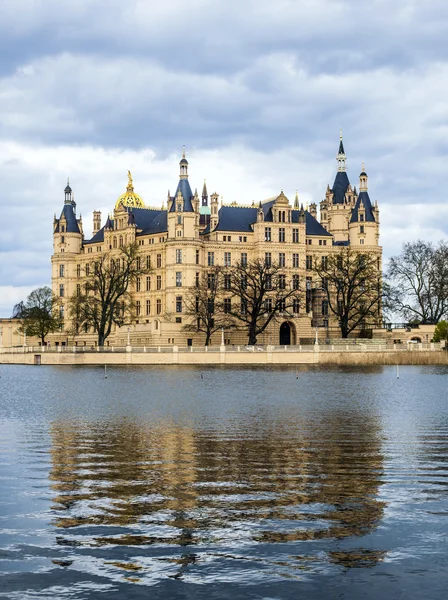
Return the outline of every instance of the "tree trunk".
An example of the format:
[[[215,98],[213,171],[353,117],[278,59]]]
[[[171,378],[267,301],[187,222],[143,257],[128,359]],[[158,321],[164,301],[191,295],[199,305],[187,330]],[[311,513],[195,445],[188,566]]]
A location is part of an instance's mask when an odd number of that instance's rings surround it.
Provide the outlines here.
[[[255,345],[257,342],[257,338],[255,326],[251,324],[249,328],[248,343],[248,345]]]
[[[104,334],[98,334],[98,346],[103,348],[106,337],[105,338]]]
[[[210,331],[207,331],[206,334],[205,346],[209,346],[210,344],[211,335]]]

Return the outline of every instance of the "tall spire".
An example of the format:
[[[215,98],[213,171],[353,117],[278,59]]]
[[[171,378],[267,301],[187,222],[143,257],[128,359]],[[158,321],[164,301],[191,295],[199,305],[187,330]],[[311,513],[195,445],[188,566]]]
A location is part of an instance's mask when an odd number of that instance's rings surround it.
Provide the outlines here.
[[[202,193],[202,206],[208,206],[208,194],[207,190],[206,181],[204,180],[203,188]]]
[[[182,157],[182,158],[179,164],[180,166],[180,179],[188,179],[188,161],[186,160],[185,153],[185,146],[183,146]]]
[[[346,170],[346,157],[343,144],[342,137],[342,128],[340,131],[340,141],[339,146],[338,153],[336,157],[338,164],[338,171],[341,172],[345,172]]]
[[[299,202],[298,191],[296,190],[295,200],[294,203],[294,207],[295,209],[299,209]]]

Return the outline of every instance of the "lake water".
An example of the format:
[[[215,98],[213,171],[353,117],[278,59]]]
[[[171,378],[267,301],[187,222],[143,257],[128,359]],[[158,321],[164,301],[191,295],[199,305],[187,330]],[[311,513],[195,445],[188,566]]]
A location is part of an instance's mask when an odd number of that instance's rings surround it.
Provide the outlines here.
[[[448,591],[448,367],[401,367],[398,380],[395,367],[269,369],[109,367],[106,376],[100,367],[29,367],[0,365],[0,598],[17,599],[285,599],[446,599]]]

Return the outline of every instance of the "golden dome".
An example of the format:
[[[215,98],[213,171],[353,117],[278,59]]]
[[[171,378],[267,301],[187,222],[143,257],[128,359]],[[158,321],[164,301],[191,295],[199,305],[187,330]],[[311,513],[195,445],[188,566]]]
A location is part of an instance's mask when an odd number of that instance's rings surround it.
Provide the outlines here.
[[[125,207],[139,208],[143,208],[145,207],[144,203],[142,199],[139,195],[134,192],[133,182],[131,174],[128,169],[128,185],[126,189],[126,192],[119,197],[116,203],[115,207],[116,211],[121,205]]]

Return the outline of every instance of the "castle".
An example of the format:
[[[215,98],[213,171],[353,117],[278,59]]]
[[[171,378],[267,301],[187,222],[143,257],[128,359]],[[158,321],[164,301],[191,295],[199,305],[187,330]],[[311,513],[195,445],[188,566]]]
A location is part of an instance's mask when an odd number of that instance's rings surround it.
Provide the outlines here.
[[[350,182],[347,174],[346,157],[341,135],[337,156],[338,167],[333,186],[328,186],[324,198],[320,203],[320,220],[315,202],[305,209],[299,203],[297,193],[293,205],[282,191],[276,196],[252,205],[220,205],[218,193],[209,194],[204,182],[201,196],[191,188],[185,151],[180,162],[179,180],[174,196],[168,194],[166,207],[156,209],[146,207],[141,197],[135,192],[132,177],[129,171],[126,191],[117,200],[112,214],[103,223],[100,211],[93,212],[93,236],[89,239],[84,238],[82,219],[77,217],[72,188],[67,183],[63,208],[59,218],[55,216],[53,229],[54,251],[52,258],[52,287],[54,294],[60,298],[65,327],[52,337],[56,344],[94,345],[97,337],[93,331],[82,331],[74,338],[70,337],[68,300],[79,289],[89,272],[89,265],[99,253],[119,254],[121,247],[130,243],[137,243],[142,263],[150,269],[149,274],[137,279],[134,286],[135,314],[132,322],[113,331],[107,342],[111,345],[161,346],[168,345],[203,345],[203,334],[186,333],[185,296],[208,268],[218,265],[230,266],[236,262],[262,258],[280,264],[288,280],[299,282],[304,298],[294,315],[287,315],[272,322],[258,342],[274,344],[296,344],[305,339],[314,337],[316,328],[334,327],[335,323],[313,277],[313,263],[345,246],[376,254],[381,266],[382,249],[379,245],[379,211],[377,203],[372,204],[368,191],[368,177],[363,167],[359,179],[359,191]],[[247,340],[246,331],[230,330],[223,333],[225,344],[242,344]],[[221,343],[221,333],[217,333],[211,343]]]

